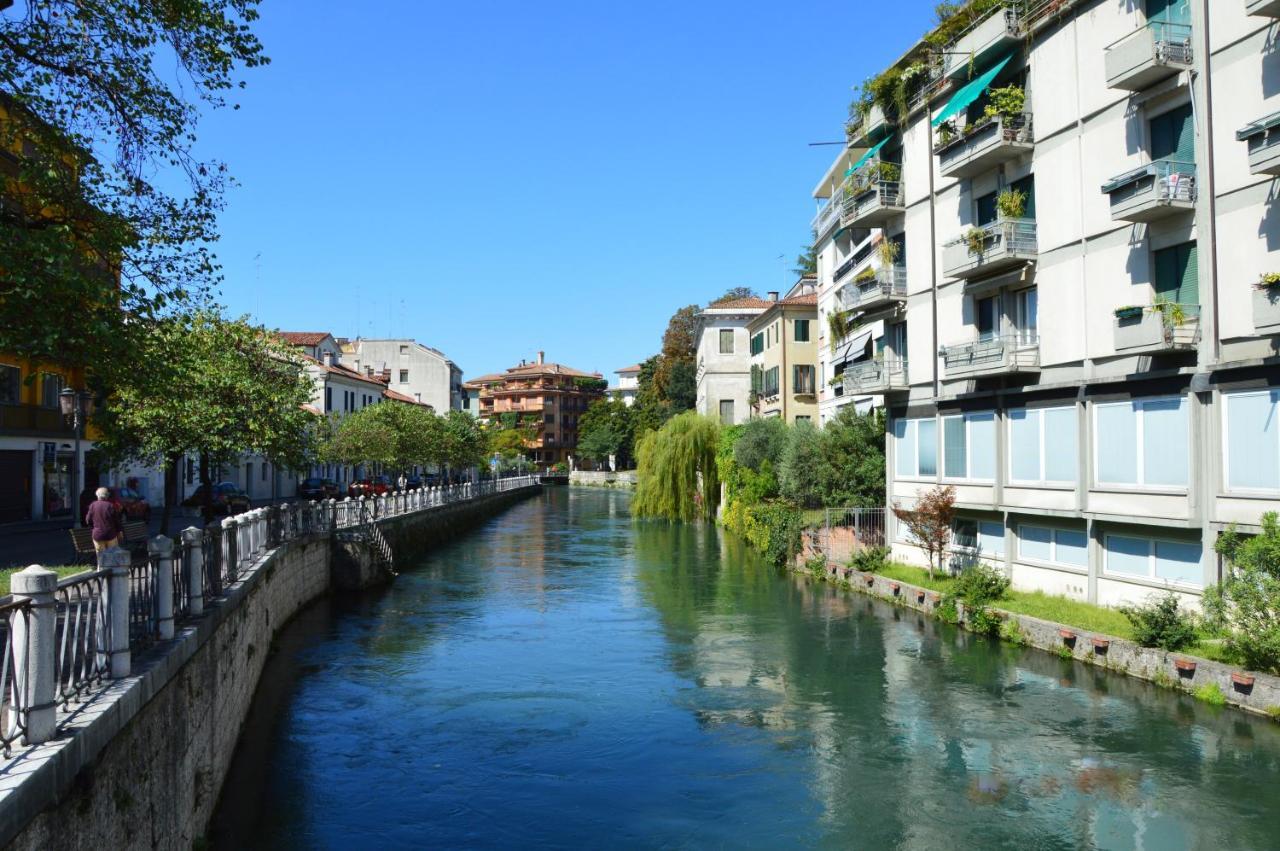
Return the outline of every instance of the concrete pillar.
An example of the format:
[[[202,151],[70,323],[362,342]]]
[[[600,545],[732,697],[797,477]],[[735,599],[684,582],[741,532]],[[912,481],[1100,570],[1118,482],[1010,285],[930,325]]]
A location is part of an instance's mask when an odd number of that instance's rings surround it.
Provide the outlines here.
[[[223,540],[221,550],[221,558],[222,564],[213,567],[233,579],[238,568],[239,556],[238,548],[239,542],[237,525],[235,517],[227,517],[222,519],[221,524]]]
[[[156,572],[155,581],[157,632],[160,640],[171,640],[174,636],[174,603],[173,542],[167,536],[159,535],[148,541],[148,552],[151,558],[153,568]]]
[[[181,532],[182,539],[187,552],[186,568],[187,572],[186,578],[188,587],[187,604],[190,615],[194,617],[203,615],[204,589],[204,576],[203,531],[194,527],[189,527]]]
[[[129,575],[130,554],[122,548],[115,547],[101,552],[100,566],[108,573],[104,585],[106,597],[103,608],[108,626],[106,634],[110,677],[115,680],[129,676],[131,669],[131,656],[129,640]]]
[[[291,539],[293,526],[292,519],[292,510],[288,503],[282,503],[275,509],[276,517],[276,528],[277,532],[276,543],[283,543]]]
[[[32,745],[49,741],[56,734],[56,611],[55,594],[58,578],[55,572],[37,565],[33,565],[11,576],[11,590],[15,601],[30,600],[30,609],[15,609],[10,622],[14,689],[12,693],[18,705],[13,709],[26,712],[26,733],[23,744]]]

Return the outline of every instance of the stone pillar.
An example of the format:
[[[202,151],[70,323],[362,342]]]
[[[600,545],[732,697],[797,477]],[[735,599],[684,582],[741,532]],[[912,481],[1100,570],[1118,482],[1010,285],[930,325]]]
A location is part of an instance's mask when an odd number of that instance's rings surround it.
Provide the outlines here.
[[[276,510],[278,537],[278,543],[283,543],[291,540],[293,533],[292,514],[292,510],[288,503],[282,503]]]
[[[151,558],[153,568],[156,572],[155,581],[157,631],[160,640],[171,640],[174,636],[174,604],[173,541],[165,536],[159,535],[148,542],[148,552]]]
[[[109,674],[112,679],[119,679],[129,676],[131,669],[131,656],[129,638],[129,575],[130,553],[118,547],[102,551],[100,565],[108,573],[104,585],[107,598],[103,607],[108,627],[106,634],[109,663]]]
[[[189,527],[181,532],[183,542],[188,554],[186,565],[188,590],[187,597],[188,611],[192,617],[203,615],[204,589],[204,576],[203,531],[194,527]]]
[[[12,695],[18,704],[13,710],[26,712],[26,733],[23,744],[34,745],[49,741],[56,734],[56,611],[55,594],[58,578],[55,572],[37,565],[33,565],[11,576],[11,590],[15,601],[30,600],[30,609],[15,609],[10,622],[14,689]]]
[[[214,567],[233,580],[238,570],[239,558],[239,536],[235,517],[227,517],[222,519],[221,524],[223,538],[222,557],[222,564]]]

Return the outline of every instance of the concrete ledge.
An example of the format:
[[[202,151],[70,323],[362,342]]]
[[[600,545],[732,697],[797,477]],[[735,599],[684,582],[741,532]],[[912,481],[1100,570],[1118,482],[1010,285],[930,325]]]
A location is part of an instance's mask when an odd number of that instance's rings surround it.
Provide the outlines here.
[[[620,471],[616,472],[604,471],[574,471],[570,473],[569,482],[571,486],[576,486],[627,489],[635,488],[637,481],[637,473],[633,471]]]

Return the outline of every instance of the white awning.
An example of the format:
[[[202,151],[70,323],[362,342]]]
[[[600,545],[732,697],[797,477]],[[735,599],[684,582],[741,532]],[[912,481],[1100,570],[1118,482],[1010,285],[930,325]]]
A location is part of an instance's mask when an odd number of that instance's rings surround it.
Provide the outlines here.
[[[844,345],[839,347],[837,356],[833,360],[833,365],[839,365],[840,363],[855,362],[865,358],[867,345],[871,338],[874,329],[870,327],[865,327],[850,337]]]

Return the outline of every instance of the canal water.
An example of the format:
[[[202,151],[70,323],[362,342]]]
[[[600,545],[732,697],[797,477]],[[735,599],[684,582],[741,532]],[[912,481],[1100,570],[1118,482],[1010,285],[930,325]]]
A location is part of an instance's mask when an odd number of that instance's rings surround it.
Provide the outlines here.
[[[388,590],[353,602],[317,604],[289,626],[277,642],[211,830],[216,848],[411,848],[434,847],[1240,849],[1280,847],[1280,726],[1090,667],[971,636],[904,610],[770,569],[737,540],[714,528],[631,521],[625,493],[558,489],[523,503],[408,567]]]

